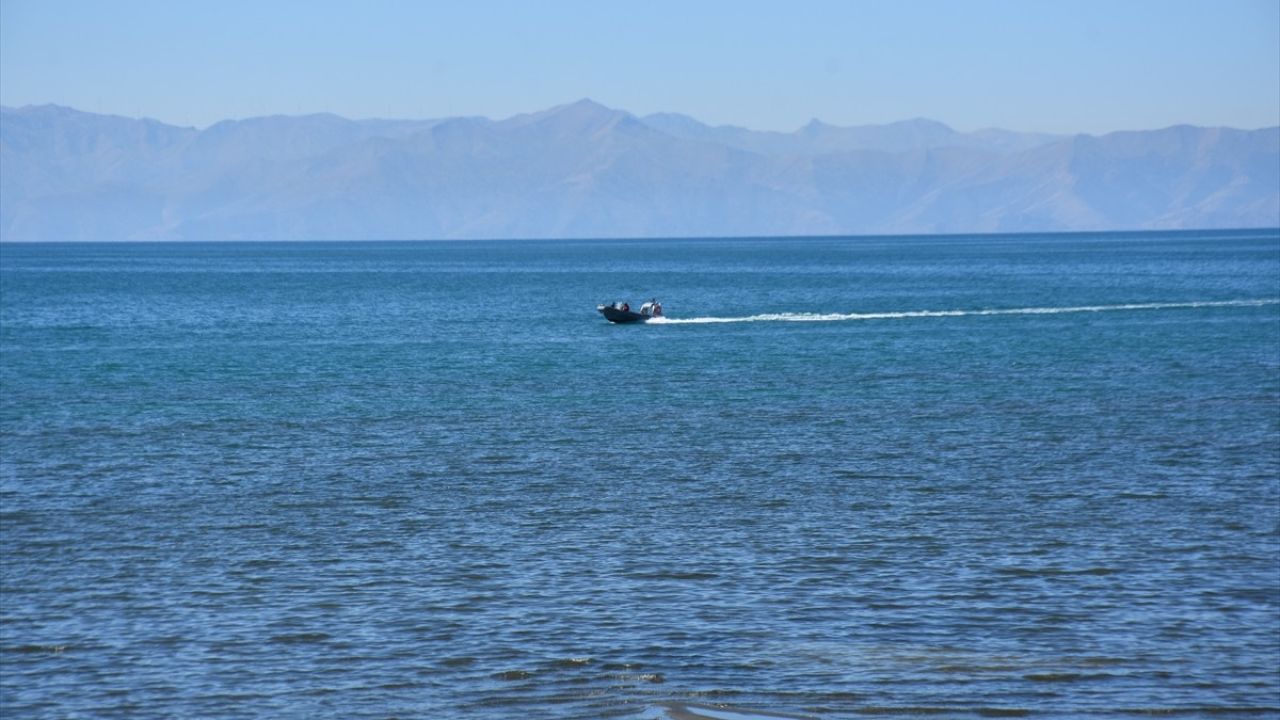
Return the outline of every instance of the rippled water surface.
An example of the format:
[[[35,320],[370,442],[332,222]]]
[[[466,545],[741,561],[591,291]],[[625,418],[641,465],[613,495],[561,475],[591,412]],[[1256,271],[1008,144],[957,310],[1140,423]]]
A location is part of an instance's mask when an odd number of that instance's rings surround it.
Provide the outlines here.
[[[1092,717],[1147,715],[1272,717],[1280,713],[1280,232],[867,239],[383,244],[0,245],[0,712],[14,717],[669,718],[701,708],[737,720],[749,709],[829,719],[889,715]],[[598,302],[662,298],[669,323],[611,326],[593,311]]]

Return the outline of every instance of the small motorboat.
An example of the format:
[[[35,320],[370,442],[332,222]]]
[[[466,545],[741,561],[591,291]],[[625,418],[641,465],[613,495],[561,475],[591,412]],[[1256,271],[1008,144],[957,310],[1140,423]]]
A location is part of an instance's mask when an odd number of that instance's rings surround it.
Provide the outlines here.
[[[628,303],[613,303],[609,305],[598,305],[597,309],[610,323],[643,323],[655,318],[663,317],[662,305],[654,300],[642,305],[639,312],[632,311]]]
[[[597,306],[597,310],[611,323],[628,323],[647,322],[651,316],[632,311],[628,309],[624,309],[616,304],[609,305],[601,305]]]

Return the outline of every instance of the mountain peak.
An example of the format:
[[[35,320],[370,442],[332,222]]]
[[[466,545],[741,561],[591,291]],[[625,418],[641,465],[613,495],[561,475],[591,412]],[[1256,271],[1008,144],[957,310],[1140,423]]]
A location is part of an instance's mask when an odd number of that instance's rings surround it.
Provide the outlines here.
[[[894,126],[921,130],[940,131],[948,133],[955,132],[953,128],[942,122],[928,118],[919,117],[909,119],[895,122],[889,125]]]
[[[629,113],[607,107],[588,98],[584,98],[575,102],[557,106],[540,112],[518,115],[507,120],[503,124],[509,127],[521,127],[539,125],[555,125],[565,132],[593,132],[608,126],[634,119]]]
[[[810,134],[824,131],[836,127],[827,123],[826,123],[815,117],[796,132]]]
[[[8,113],[31,116],[40,116],[70,118],[71,117],[91,117],[95,114],[52,103],[35,105],[31,104],[18,107],[4,106],[3,110]],[[101,115],[100,117],[119,117],[110,115]]]
[[[546,113],[553,116],[571,117],[581,119],[611,119],[628,115],[626,112],[610,108],[589,98],[584,98],[575,102],[550,108]]]
[[[588,97],[584,97],[574,102],[566,104],[558,107],[567,108],[571,108],[579,110],[604,111],[612,112],[613,110],[594,100]]]

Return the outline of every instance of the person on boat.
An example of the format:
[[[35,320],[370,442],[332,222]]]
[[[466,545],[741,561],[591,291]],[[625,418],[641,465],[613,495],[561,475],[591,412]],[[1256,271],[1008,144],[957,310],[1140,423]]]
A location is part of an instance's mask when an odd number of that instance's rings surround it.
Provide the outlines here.
[[[663,311],[661,303],[654,301],[652,308],[652,315],[655,317],[660,317],[663,315]]]
[[[628,312],[630,311],[630,307],[629,302],[624,302],[621,309],[624,312]]]
[[[652,299],[651,301],[644,303],[641,307],[639,311],[642,315],[648,316],[650,315],[654,305],[654,301]]]

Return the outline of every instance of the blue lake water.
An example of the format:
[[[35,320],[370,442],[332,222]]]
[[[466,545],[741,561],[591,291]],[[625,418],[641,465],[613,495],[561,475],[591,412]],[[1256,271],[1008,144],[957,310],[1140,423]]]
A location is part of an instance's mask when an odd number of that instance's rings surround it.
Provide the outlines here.
[[[0,245],[0,710],[5,718],[666,718],[683,702],[813,716],[1274,717],[1280,713],[1280,230],[1086,235],[564,242]],[[615,327],[595,314],[597,302],[663,300],[668,323]]]

